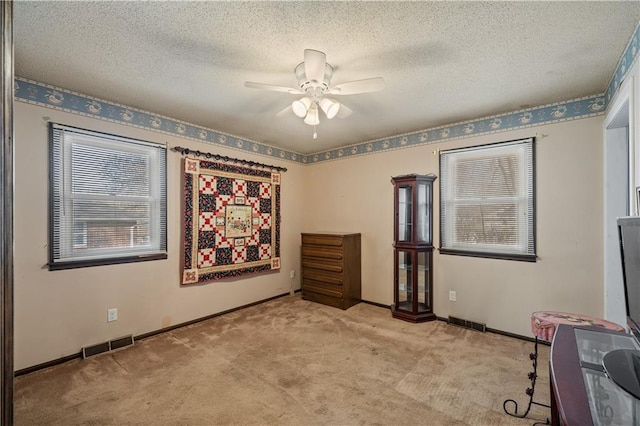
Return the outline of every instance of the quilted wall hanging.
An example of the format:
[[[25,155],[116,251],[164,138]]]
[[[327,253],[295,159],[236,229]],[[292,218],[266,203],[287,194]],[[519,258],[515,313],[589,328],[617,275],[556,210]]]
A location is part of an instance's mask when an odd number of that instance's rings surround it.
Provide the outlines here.
[[[182,285],[198,284],[221,279],[280,269],[280,173],[185,157],[184,162],[184,221],[183,226]]]

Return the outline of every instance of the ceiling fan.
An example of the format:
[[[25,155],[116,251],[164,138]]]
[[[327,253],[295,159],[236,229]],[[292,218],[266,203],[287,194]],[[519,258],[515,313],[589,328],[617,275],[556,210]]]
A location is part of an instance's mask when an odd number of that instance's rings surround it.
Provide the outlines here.
[[[252,82],[245,82],[245,87],[288,93],[296,95],[305,95],[301,98],[293,101],[291,105],[279,112],[276,116],[282,116],[292,110],[296,116],[303,118],[306,124],[314,126],[319,125],[319,110],[322,110],[328,119],[335,117],[344,118],[351,114],[352,110],[334,99],[329,98],[324,95],[331,95],[335,96],[348,95],[378,91],[384,89],[384,79],[380,77],[351,81],[331,86],[331,80],[334,70],[332,66],[326,62],[326,53],[311,49],[304,49],[304,61],[297,65],[294,71],[299,87],[295,88]],[[318,135],[314,132],[314,140]]]

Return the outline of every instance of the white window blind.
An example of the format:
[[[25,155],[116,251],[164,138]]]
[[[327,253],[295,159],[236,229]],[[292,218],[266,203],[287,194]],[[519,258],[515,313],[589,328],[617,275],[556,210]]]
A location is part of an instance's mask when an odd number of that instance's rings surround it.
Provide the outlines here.
[[[441,253],[476,255],[535,261],[535,202],[534,179],[534,138],[441,152],[440,159],[440,203]]]
[[[50,269],[55,269],[161,258],[166,258],[166,148],[160,145],[51,123],[50,236]]]

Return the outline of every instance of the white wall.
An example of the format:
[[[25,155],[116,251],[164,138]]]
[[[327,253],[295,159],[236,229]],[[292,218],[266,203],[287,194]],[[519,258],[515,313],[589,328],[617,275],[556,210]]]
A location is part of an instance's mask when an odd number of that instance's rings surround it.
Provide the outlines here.
[[[128,334],[138,335],[289,292],[290,285],[289,270],[299,270],[299,236],[302,231],[302,202],[306,167],[211,145],[15,101],[14,119],[15,130],[15,366],[17,370],[76,353],[84,346]],[[168,151],[168,259],[164,260],[56,271],[48,271],[48,130],[42,116],[49,116],[54,122],[177,146],[187,147],[287,167],[288,171],[282,174],[282,197],[281,272],[253,276],[246,278],[185,287],[180,287],[181,155],[172,151]],[[106,321],[107,308],[118,307],[118,321],[110,323]],[[296,276],[294,286],[299,289],[299,280]]]
[[[541,310],[558,310],[603,317],[602,144],[602,116],[594,117],[387,152],[317,164],[309,168],[306,190],[304,231],[346,231],[362,233],[362,299],[387,305],[393,303],[393,188],[389,177],[412,173],[439,173],[437,149],[448,149],[536,136],[537,246],[538,262],[532,263],[434,254],[434,312],[442,318],[451,315],[486,323],[488,327],[531,337],[530,312]],[[435,180],[434,243],[439,244],[439,183]],[[448,302],[448,290],[457,291],[457,302]]]

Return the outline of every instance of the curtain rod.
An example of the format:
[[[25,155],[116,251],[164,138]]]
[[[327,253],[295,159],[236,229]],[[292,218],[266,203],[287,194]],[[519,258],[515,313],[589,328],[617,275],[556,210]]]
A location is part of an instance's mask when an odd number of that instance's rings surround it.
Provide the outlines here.
[[[173,147],[172,150],[179,152],[183,155],[194,155],[198,157],[202,156],[208,159],[213,159],[219,161],[238,163],[252,167],[256,167],[256,166],[275,170],[285,172],[287,171],[287,168],[251,161],[230,157],[226,156],[222,156],[218,154],[213,154],[208,152],[204,152],[197,150],[192,150],[188,148],[177,147]]]

